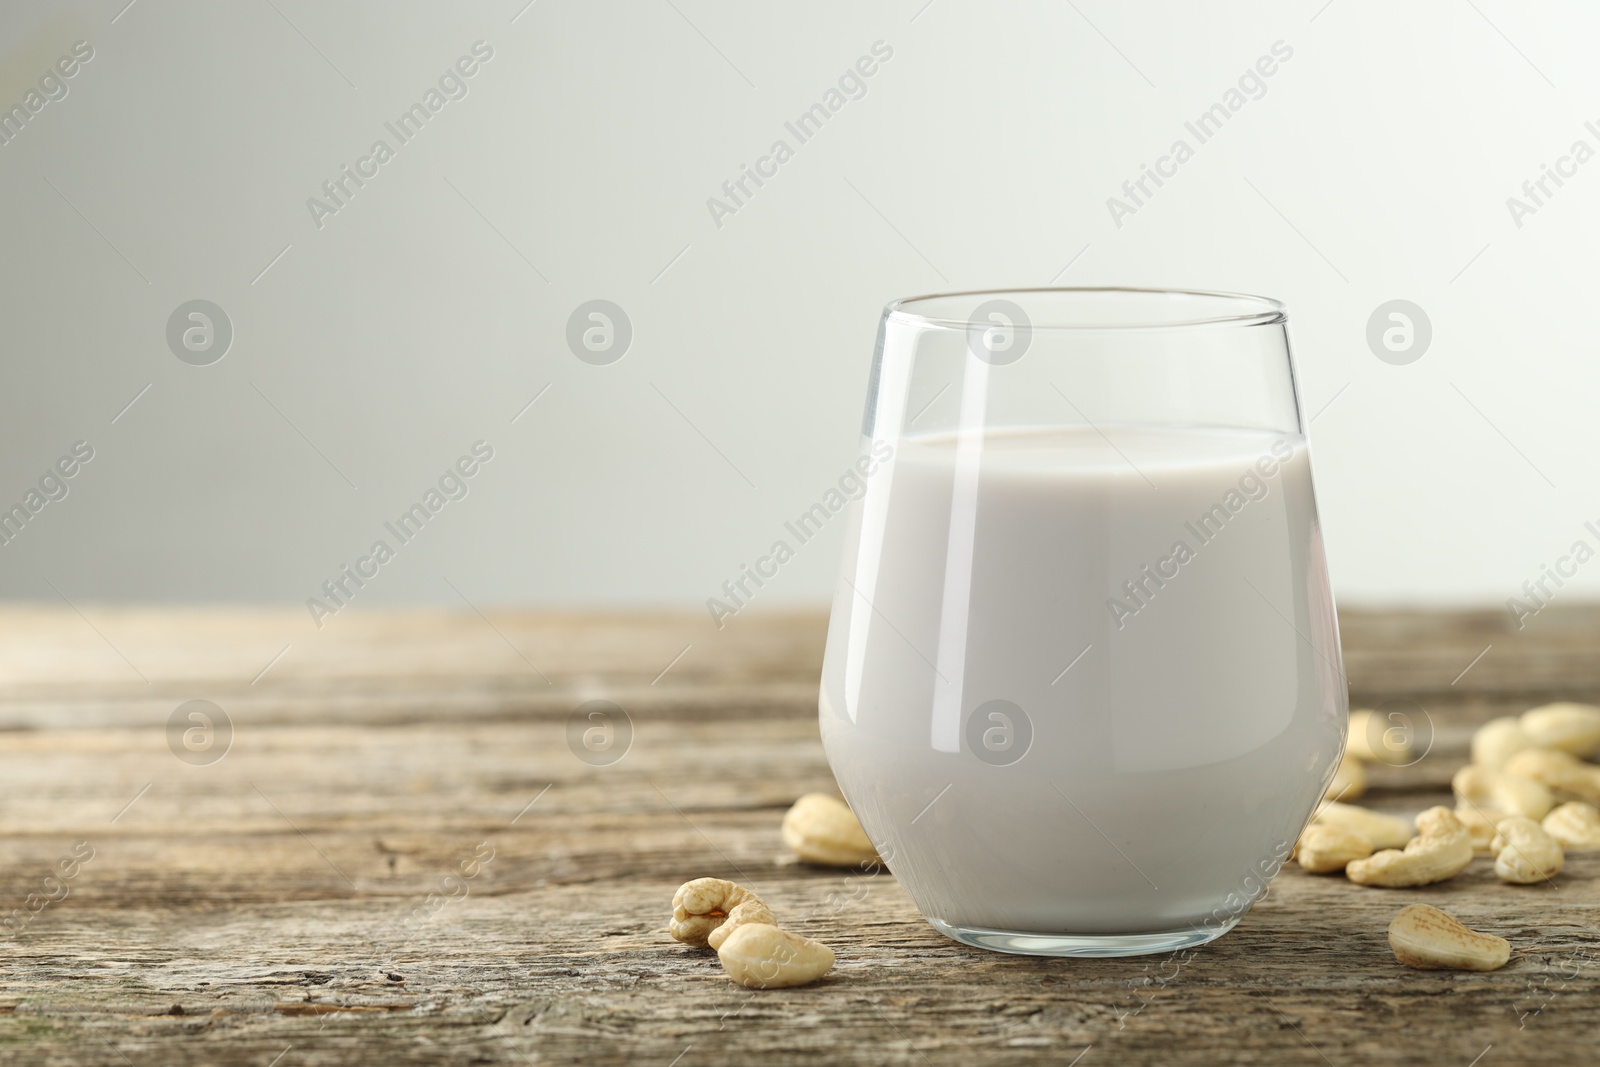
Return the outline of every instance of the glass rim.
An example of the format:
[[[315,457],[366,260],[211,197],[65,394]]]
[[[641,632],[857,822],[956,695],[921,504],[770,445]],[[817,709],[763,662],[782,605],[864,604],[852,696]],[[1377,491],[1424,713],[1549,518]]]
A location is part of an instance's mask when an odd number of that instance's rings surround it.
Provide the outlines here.
[[[1149,331],[1214,326],[1257,326],[1287,322],[1287,308],[1283,302],[1269,297],[1227,291],[1110,286],[1088,287],[1045,287],[962,290],[921,294],[892,300],[884,307],[885,318],[937,328],[969,329],[976,323],[974,319],[926,313],[915,310],[914,305],[938,301],[977,298],[1008,300],[1019,305],[1028,316],[1028,327],[1034,330],[1089,331]],[[1087,297],[1093,296],[1127,297],[1130,308],[1150,309],[1169,306],[1180,313],[1182,300],[1195,299],[1221,305],[1221,313],[1144,318],[1131,314],[1124,320],[1102,321],[1053,321],[1049,315],[1042,321],[1035,319],[1027,302],[1042,297]]]

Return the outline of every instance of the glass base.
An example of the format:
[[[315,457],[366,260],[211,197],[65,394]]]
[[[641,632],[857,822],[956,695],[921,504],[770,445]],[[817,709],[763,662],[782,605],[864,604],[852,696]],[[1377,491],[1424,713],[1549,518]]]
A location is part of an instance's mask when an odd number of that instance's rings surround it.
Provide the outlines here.
[[[930,917],[929,923],[941,933],[962,944],[1004,953],[1039,956],[1096,958],[1123,957],[1169,952],[1206,944],[1231,930],[1240,920],[1233,919],[1219,926],[1188,927],[1172,931],[1126,934],[1054,934],[955,926]]]

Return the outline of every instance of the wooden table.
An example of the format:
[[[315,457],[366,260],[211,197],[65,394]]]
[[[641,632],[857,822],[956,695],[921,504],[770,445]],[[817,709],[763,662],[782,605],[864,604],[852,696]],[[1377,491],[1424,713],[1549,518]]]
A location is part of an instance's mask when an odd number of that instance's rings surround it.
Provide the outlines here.
[[[798,794],[833,788],[817,737],[815,703],[824,621],[820,616],[740,617],[719,634],[701,617],[343,613],[317,632],[302,612],[11,608],[0,613],[0,907],[14,910],[0,977],[0,1062],[81,1064],[574,1063],[673,1065],[827,1062],[874,1064],[1062,1063],[1479,1064],[1594,1062],[1600,1038],[1600,854],[1574,855],[1554,886],[1502,887],[1483,858],[1450,884],[1411,891],[1366,889],[1289,867],[1234,932],[1193,956],[1073,962],[1010,957],[959,947],[927,927],[893,878],[810,868],[784,858],[778,821]],[[1521,634],[1501,614],[1344,616],[1346,655],[1356,703],[1408,698],[1426,709],[1437,728],[1432,752],[1417,766],[1374,772],[1369,803],[1407,813],[1444,799],[1474,723],[1551,698],[1600,698],[1600,611],[1547,609]],[[776,911],[839,950],[835,973],[812,988],[754,994],[729,983],[714,957],[669,941],[664,928],[674,887],[701,874],[734,878],[755,887]],[[1393,961],[1384,938],[1389,918],[1408,901],[1430,901],[1514,943],[1513,962],[1493,975],[1407,971]],[[587,699],[611,699],[632,717],[627,755],[605,767],[581,762],[566,743],[569,714]],[[221,722],[168,721],[189,699],[214,701],[234,728],[223,759]]]

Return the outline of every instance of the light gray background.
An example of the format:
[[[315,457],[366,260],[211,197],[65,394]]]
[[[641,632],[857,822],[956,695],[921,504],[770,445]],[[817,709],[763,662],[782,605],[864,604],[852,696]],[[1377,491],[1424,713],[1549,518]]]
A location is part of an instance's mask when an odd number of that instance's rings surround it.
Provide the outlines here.
[[[944,288],[1052,283],[1207,287],[1266,293],[1289,302],[1336,593],[1347,604],[1503,604],[1597,520],[1595,307],[1600,161],[1591,162],[1519,229],[1505,202],[1600,119],[1599,14],[1584,5],[1356,0],[1186,4],[905,2],[773,5],[693,0],[326,4],[310,0],[110,1],[0,7],[0,103],[7,107],[80,38],[96,56],[0,155],[5,232],[0,268],[0,502],[12,503],[78,438],[97,456],[0,556],[0,595],[33,599],[304,602],[481,437],[496,458],[359,596],[358,603],[473,602],[699,607],[835,480],[853,458],[877,314],[889,297]],[[320,231],[305,201],[374,140],[480,38],[495,58]],[[1294,57],[1137,215],[1115,226],[1105,204],[1281,38]],[[894,57],[734,218],[714,226],[705,201],[767,147],[879,39]],[[236,329],[231,352],[211,367],[186,366],[165,345],[168,314],[194,297],[218,302]],[[635,339],[620,363],[591,367],[565,349],[568,314],[594,297],[626,308]],[[1408,367],[1380,362],[1364,340],[1372,309],[1396,297],[1417,302],[1432,319],[1432,348]],[[837,523],[760,592],[758,607],[825,603],[837,565]],[[1572,601],[1600,587],[1597,561],[1557,596]]]

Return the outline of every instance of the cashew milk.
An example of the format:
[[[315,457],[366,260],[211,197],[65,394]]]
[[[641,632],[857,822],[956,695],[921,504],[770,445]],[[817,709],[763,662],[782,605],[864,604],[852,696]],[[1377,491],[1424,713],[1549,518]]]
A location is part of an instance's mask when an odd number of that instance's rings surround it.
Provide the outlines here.
[[[839,783],[870,836],[934,925],[1047,934],[1161,932],[1236,921],[1282,862],[1332,772],[1342,744],[1346,699],[1305,444],[1299,435],[1236,430],[1104,426],[904,438],[851,513],[844,566],[827,645],[820,710],[822,740]]]

